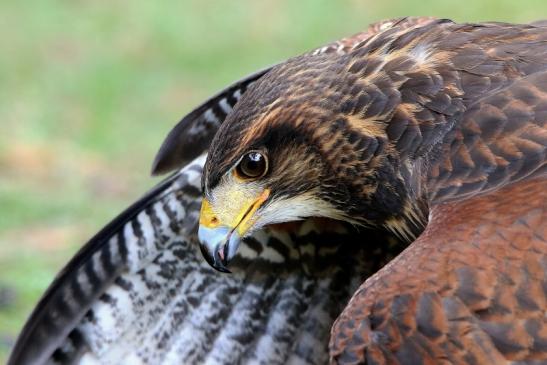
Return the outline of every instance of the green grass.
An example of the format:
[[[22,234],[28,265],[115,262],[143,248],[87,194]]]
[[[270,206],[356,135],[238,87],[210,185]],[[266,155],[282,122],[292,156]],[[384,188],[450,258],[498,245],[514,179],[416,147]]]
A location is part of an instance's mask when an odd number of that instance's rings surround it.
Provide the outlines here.
[[[368,23],[385,18],[407,15],[433,15],[463,21],[492,20],[526,22],[547,13],[547,3],[542,0],[487,0],[464,3],[460,1],[388,1],[276,0],[258,1],[198,0],[153,2],[116,0],[107,2],[53,0],[48,2],[32,1],[0,2],[0,128],[0,290],[7,288],[14,297],[0,305],[0,364],[5,358],[10,345],[32,307],[55,274],[82,243],[110,219],[156,182],[148,176],[151,161],[164,136],[180,117],[203,99],[228,83],[248,73],[332,40],[364,29]]]

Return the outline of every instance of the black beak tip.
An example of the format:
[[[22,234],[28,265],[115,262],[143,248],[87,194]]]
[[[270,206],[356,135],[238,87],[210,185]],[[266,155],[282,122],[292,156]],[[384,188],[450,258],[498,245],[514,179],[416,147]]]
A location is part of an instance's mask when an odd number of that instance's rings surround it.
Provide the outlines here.
[[[214,269],[220,272],[225,273],[231,273],[231,271],[225,266],[219,263],[216,265],[212,266]]]
[[[227,250],[227,245],[223,245],[223,258],[220,257],[218,247],[214,249],[214,254],[211,253],[206,246],[200,244],[200,250],[207,263],[213,268],[218,271],[224,273],[232,273],[226,266],[228,262],[226,261],[228,251]]]

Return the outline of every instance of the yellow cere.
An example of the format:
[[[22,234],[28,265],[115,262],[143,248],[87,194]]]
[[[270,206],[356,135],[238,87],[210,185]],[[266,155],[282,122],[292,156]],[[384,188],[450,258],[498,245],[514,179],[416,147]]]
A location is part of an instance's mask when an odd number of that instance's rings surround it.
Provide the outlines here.
[[[219,219],[217,218],[212,209],[212,207],[210,203],[207,199],[204,198],[202,204],[200,214],[199,224],[205,227],[209,228],[213,228],[217,227],[220,223]]]

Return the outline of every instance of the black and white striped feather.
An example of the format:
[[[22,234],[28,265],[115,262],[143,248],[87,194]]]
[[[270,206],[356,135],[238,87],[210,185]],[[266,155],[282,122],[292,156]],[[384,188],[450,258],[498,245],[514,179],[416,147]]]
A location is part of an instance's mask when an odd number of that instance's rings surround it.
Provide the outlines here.
[[[107,226],[80,251],[61,273],[40,302],[23,331],[12,354],[9,364],[202,364],[260,363],[265,364],[319,364],[328,361],[327,346],[331,325],[359,284],[394,255],[386,255],[386,245],[382,236],[357,234],[351,227],[336,225],[327,230],[311,221],[305,222],[295,231],[265,230],[245,241],[231,269],[233,274],[222,274],[212,269],[202,258],[196,241],[196,231],[201,197],[200,177],[205,156],[201,156],[179,172],[169,178]]]

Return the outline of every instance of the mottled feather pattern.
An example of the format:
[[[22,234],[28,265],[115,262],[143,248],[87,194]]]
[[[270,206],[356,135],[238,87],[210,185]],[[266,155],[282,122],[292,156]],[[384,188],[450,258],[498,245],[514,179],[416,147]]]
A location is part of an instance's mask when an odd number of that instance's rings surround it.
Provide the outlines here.
[[[547,71],[542,71],[520,79],[502,90],[482,99],[469,108],[462,123],[447,134],[444,141],[439,159],[433,163],[429,182],[433,199],[438,202],[471,197],[481,191],[491,191],[510,182],[515,182],[529,177],[545,175],[545,166],[547,146]]]
[[[545,315],[547,297],[545,275],[547,268],[547,199],[545,179],[532,179],[525,183],[512,185],[476,199],[441,204],[433,208],[432,218],[423,235],[398,257],[366,281],[356,293],[333,327],[331,346],[332,363],[357,364],[468,364],[538,364],[547,362],[547,321]]]
[[[80,351],[81,341],[81,334],[73,330],[91,305],[96,301],[122,272],[136,273],[151,263],[158,253],[165,249],[167,243],[175,233],[189,233],[189,229],[193,229],[196,223],[178,225],[177,221],[186,217],[186,209],[191,207],[193,211],[186,221],[197,218],[199,207],[200,190],[185,191],[191,188],[186,182],[192,175],[200,176],[201,166],[188,166],[179,174],[168,178],[103,229],[83,247],[67,265],[50,287],[31,316],[13,352],[11,363],[18,364],[27,364],[42,363],[53,354],[54,358],[71,359],[72,354],[66,354],[61,351],[54,352],[61,344],[67,336],[77,338],[79,344],[75,349]],[[186,206],[175,199],[160,200],[171,189],[178,186],[177,182],[183,186],[181,190]],[[74,347],[67,345],[70,350]]]

